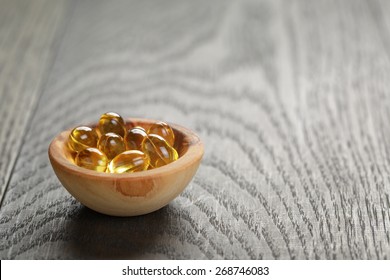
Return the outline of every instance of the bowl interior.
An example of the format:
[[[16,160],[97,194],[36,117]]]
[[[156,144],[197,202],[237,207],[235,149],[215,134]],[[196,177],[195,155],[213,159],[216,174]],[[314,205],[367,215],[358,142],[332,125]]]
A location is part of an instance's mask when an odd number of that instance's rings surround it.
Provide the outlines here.
[[[200,143],[200,139],[191,131],[185,128],[178,125],[169,123],[175,135],[175,140],[174,147],[178,153],[179,159],[183,157],[187,152],[191,146],[195,145]],[[155,123],[159,121],[156,120],[146,119],[125,119],[126,129],[128,130],[136,126],[140,126],[147,130]],[[62,155],[60,155],[64,157],[77,168],[81,168],[84,172],[90,172],[89,170],[79,167],[74,163],[75,153],[68,149],[67,144],[67,138],[71,130],[69,130],[65,138],[58,139],[62,142],[62,150],[61,148]],[[90,124],[86,125],[92,128],[96,128],[97,124]],[[132,174],[140,174],[138,172]]]

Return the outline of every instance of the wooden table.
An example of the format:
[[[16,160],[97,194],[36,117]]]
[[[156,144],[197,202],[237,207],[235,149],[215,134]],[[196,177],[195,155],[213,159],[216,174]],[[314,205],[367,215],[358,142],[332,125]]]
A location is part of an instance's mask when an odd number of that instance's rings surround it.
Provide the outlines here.
[[[3,197],[0,212],[0,259],[269,259],[390,259],[390,33],[390,1],[232,1],[102,1],[0,0],[0,192]],[[148,117],[181,124],[195,130],[205,143],[205,155],[197,174],[183,193],[166,207],[149,215],[127,218],[104,216],[84,207],[66,192],[54,174],[47,156],[48,145],[55,135],[66,128],[95,121],[105,111],[115,111],[126,117]]]

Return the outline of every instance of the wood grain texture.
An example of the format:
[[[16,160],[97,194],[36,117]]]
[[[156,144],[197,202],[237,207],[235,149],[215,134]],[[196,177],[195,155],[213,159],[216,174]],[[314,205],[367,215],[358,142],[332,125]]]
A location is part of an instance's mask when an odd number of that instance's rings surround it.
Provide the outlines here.
[[[390,21],[386,16],[390,11],[387,1],[177,1],[164,1],[77,1],[61,40],[60,47],[37,107],[31,114],[23,143],[0,212],[0,258],[5,259],[83,259],[87,258],[184,259],[390,259],[390,95],[389,90],[390,52]],[[147,117],[179,123],[198,132],[205,145],[204,159],[192,182],[182,194],[165,208],[144,216],[129,218],[116,218],[98,214],[82,206],[67,193],[55,176],[48,161],[47,148],[52,138],[61,131],[77,124],[95,122],[101,112],[116,111],[126,117]],[[15,114],[7,107],[2,107],[1,115]]]
[[[175,136],[172,142],[180,158],[169,164],[148,171],[117,174],[111,171],[103,172],[81,168],[74,164],[74,157],[69,148],[68,141],[71,129],[61,132],[50,144],[48,154],[53,170],[62,184],[74,198],[87,207],[97,212],[112,216],[127,217],[145,215],[163,208],[183,192],[196,173],[204,153],[204,148],[202,142],[196,134],[188,129],[174,124],[169,125]],[[127,126],[126,130],[138,126],[148,131],[158,120],[128,118],[124,120]],[[147,138],[152,141],[152,134]],[[130,161],[121,159],[125,163]],[[148,161],[146,168],[150,165]]]
[[[62,2],[45,1],[4,0],[0,2],[0,117],[1,121],[0,140],[0,202],[8,183],[24,137],[23,133],[31,116],[33,115],[37,100],[40,94],[40,87],[46,76],[45,75],[53,55],[56,31],[61,22],[64,7]]]

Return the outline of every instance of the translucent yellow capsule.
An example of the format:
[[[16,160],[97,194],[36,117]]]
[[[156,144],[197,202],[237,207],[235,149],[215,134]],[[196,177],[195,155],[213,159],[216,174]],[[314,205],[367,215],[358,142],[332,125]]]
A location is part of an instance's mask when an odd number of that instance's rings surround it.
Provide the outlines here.
[[[141,150],[142,148],[142,143],[145,137],[147,137],[147,134],[145,130],[141,127],[135,127],[130,130],[127,133],[125,140],[126,144],[126,148],[129,150]]]
[[[102,136],[103,135],[107,133],[114,133],[124,137],[126,132],[125,124],[123,119],[119,114],[112,112],[107,112],[101,116],[98,124],[98,128]]]
[[[139,126],[135,126],[132,128],[136,128],[144,131],[145,133],[146,131],[143,127]]]
[[[98,135],[97,135],[95,130],[89,127],[85,126],[80,126],[75,128],[71,131],[71,132],[68,139],[68,146],[71,150],[75,152],[79,152],[89,147],[96,147],[97,145],[98,139]]]
[[[106,155],[96,148],[86,148],[78,153],[76,156],[75,161],[76,165],[80,166],[81,167],[96,171],[103,172],[106,170],[108,162]]]
[[[170,126],[164,122],[157,122],[150,127],[148,131],[148,134],[155,134],[160,136],[166,140],[170,146],[174,147],[175,137],[174,132]]]
[[[165,165],[174,161],[178,159],[178,155],[177,151],[164,140],[161,136],[154,134],[149,134],[142,143],[142,151],[149,156],[150,160],[150,167],[155,168]]]
[[[141,151],[135,150],[128,150],[118,155],[113,159],[111,161],[108,166],[108,171],[112,173],[129,173],[146,170],[149,165],[149,157]]]
[[[107,133],[103,135],[102,135],[99,140],[97,145],[98,149],[102,151],[107,157],[110,161],[112,159],[119,154],[125,151],[125,144],[123,139],[121,136],[114,133]]]

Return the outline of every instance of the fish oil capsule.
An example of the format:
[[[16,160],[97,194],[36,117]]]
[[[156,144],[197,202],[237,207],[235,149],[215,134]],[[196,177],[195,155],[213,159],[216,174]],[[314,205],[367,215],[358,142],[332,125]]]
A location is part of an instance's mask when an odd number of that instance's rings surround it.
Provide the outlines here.
[[[128,150],[118,155],[113,159],[111,161],[108,166],[108,171],[111,173],[129,173],[146,170],[149,165],[149,157],[144,153],[140,151],[136,150]]]
[[[170,146],[174,147],[175,137],[174,132],[170,126],[164,122],[157,122],[150,127],[148,131],[148,134],[156,134],[160,136],[166,140]]]
[[[149,134],[142,143],[142,151],[149,156],[150,160],[150,167],[155,168],[165,165],[174,161],[178,159],[178,155],[177,151],[164,140],[161,136],[154,134]]]
[[[68,139],[68,146],[70,150],[75,152],[79,152],[89,147],[96,147],[97,145],[98,140],[98,136],[95,130],[89,127],[85,126],[81,126],[74,128],[71,132]]]
[[[125,145],[123,138],[119,135],[114,133],[107,133],[103,135],[102,135],[99,140],[97,146],[99,150],[100,150],[106,155],[109,160],[113,159],[114,157],[123,152],[126,150]]]
[[[142,143],[145,137],[147,137],[147,134],[145,130],[141,127],[135,127],[130,130],[127,133],[125,140],[126,144],[126,148],[129,150],[141,150],[142,148]]]
[[[137,128],[143,130],[145,133],[146,131],[143,127],[139,126],[136,126],[132,128]]]
[[[101,135],[103,135],[107,133],[114,133],[123,137],[125,136],[126,131],[125,124],[123,119],[119,114],[112,112],[108,112],[102,115],[101,116],[98,124],[98,128],[99,130]]]
[[[101,172],[105,172],[108,162],[106,155],[96,148],[93,148],[89,147],[81,151],[76,155],[75,162],[78,166],[92,170],[93,170]]]

